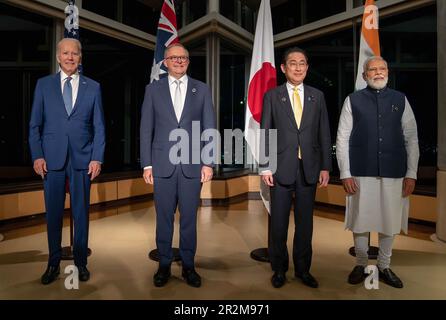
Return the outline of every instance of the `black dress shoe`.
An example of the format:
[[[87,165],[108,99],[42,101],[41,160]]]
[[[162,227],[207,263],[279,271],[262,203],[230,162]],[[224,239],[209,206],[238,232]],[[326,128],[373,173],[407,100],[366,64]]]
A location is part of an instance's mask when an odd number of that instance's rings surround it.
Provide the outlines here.
[[[170,266],[168,267],[159,267],[158,271],[155,274],[153,278],[154,285],[157,287],[163,287],[168,281],[171,275],[171,271]]]
[[[274,288],[279,288],[283,286],[285,284],[286,280],[286,276],[284,272],[275,272],[272,277],[271,280],[271,282]]]
[[[360,265],[356,265],[351,272],[348,277],[348,283],[353,284],[358,284],[364,281],[366,277],[365,271],[365,267]]]
[[[319,285],[316,279],[308,272],[300,274],[295,274],[296,277],[300,279],[305,285],[310,287],[313,288],[317,288]]]
[[[78,267],[78,276],[80,281],[84,281],[84,282],[89,280],[90,278],[90,273],[88,269],[84,266],[80,267]]]
[[[60,266],[48,266],[44,274],[42,275],[41,279],[41,283],[45,285],[49,284],[55,280],[58,276],[60,273]]]
[[[403,288],[403,284],[399,277],[389,268],[387,268],[383,270],[379,270],[379,276],[380,280],[382,280],[387,284],[393,287],[398,288]]]
[[[201,278],[197,272],[193,268],[191,269],[184,269],[183,267],[182,273],[182,277],[186,280],[187,284],[193,287],[197,287],[197,288],[201,286]]]

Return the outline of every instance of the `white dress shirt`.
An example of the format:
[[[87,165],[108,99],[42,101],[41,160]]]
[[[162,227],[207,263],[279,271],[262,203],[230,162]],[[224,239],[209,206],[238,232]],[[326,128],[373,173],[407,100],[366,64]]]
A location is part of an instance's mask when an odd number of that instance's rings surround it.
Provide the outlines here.
[[[181,99],[181,113],[184,108],[184,106],[186,95],[188,82],[188,78],[187,75],[184,75],[179,79],[178,80],[182,82],[180,83]],[[175,82],[177,79],[175,78],[170,75],[168,75],[168,79],[170,94],[171,96],[172,104],[175,105],[175,93],[177,85]]]
[[[78,94],[79,82],[79,74],[76,72],[75,74],[71,75],[72,97],[72,105],[74,111],[74,108],[76,100]],[[60,78],[61,84],[61,91],[63,94],[63,89],[68,75],[66,75],[61,69],[60,74],[61,80]]]
[[[290,101],[294,112],[295,108],[294,104],[293,106],[294,98],[294,88],[296,87],[288,82],[287,81],[286,85],[289,96]],[[302,83],[297,86],[302,108],[302,112],[304,109],[304,87],[303,83]]]

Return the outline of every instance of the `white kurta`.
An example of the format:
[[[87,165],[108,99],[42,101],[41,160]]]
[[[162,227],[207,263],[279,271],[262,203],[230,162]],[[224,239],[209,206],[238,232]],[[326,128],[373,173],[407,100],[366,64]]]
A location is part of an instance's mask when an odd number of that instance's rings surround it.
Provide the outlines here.
[[[346,195],[346,202],[345,228],[357,233],[370,232],[374,231],[388,235],[399,234],[402,229],[407,235],[409,208],[409,197],[403,198],[402,193],[403,178],[359,177],[354,177],[360,189],[353,195]],[[353,125],[353,119],[350,100],[347,96],[342,109],[337,135],[336,150],[337,159],[340,170],[340,179],[351,178],[349,158],[349,140]],[[415,118],[409,103],[405,98],[405,108],[401,120],[407,155],[407,171],[405,177],[416,179],[419,155],[417,128]]]

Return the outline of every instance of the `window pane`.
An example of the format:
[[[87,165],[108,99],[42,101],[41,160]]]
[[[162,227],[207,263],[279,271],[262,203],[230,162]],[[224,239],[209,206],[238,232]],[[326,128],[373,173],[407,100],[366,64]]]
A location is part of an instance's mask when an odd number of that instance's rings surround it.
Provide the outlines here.
[[[346,9],[346,0],[336,0],[324,1],[322,4],[320,1],[308,0],[304,0],[304,8],[305,16],[304,23],[308,23],[322,19],[338,13],[344,12]]]
[[[118,0],[82,0],[82,8],[95,13],[111,19],[116,20],[117,16]]]
[[[224,16],[250,32],[254,32],[255,26],[254,15],[257,11],[260,5],[260,1],[234,0],[227,0],[223,1],[220,1],[220,13]]]
[[[201,41],[200,42],[187,45],[187,48],[189,52],[190,59],[190,63],[188,69],[188,75],[196,79],[206,83],[206,46],[205,42]]]
[[[302,24],[302,12],[301,10],[302,0],[297,0],[293,1],[272,1],[271,6],[273,21],[273,33],[276,34],[291,29],[298,27]],[[279,17],[281,18],[274,18]]]
[[[177,20],[178,28],[180,28],[206,15],[207,11],[207,4],[208,0],[176,0],[175,3],[176,12],[177,16]]]
[[[83,62],[84,74],[101,83],[104,112],[106,124],[106,146],[104,166],[104,172],[113,172],[139,169],[139,136],[140,110],[144,96],[145,88],[149,81],[153,55],[152,51],[105,36],[82,28],[80,32],[83,48]]]
[[[224,156],[228,157],[230,150],[225,149],[225,145],[228,141],[224,141],[224,129],[228,129],[232,130],[237,129],[244,131],[245,111],[246,105],[244,100],[245,94],[245,78],[246,56],[241,50],[222,42],[220,53],[220,132],[222,139],[222,147],[221,151],[222,159],[222,163],[221,168],[226,171],[236,168],[244,168],[243,159],[238,158],[241,163],[235,164],[236,144],[234,140],[232,144],[232,159],[226,158],[230,160],[231,164],[223,164]],[[237,142],[244,143],[243,138]]]
[[[156,6],[148,4],[143,1],[133,0],[127,0],[123,2],[123,23],[143,31],[151,34],[156,35],[157,28],[160,15],[161,7],[162,3],[157,2]]]
[[[345,0],[332,0],[323,2],[310,0],[293,0],[285,1],[277,0],[271,2],[273,21],[273,30],[274,34],[298,27],[304,24],[319,20],[344,11],[346,10],[346,4]]]
[[[52,20],[44,17],[40,16],[0,3],[0,36],[2,40],[2,50],[0,50],[0,84],[2,100],[0,107],[0,183],[17,182],[22,180],[39,179],[33,173],[28,144],[28,126],[34,90],[38,78],[49,74],[51,62],[50,49],[53,45],[51,40],[52,28]]]

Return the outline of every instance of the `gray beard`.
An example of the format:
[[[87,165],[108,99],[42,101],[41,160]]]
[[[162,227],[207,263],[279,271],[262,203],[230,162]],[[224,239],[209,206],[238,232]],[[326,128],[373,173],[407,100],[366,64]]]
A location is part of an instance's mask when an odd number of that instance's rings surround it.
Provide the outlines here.
[[[388,78],[385,78],[384,80],[377,82],[375,82],[371,79],[367,79],[366,82],[368,86],[376,90],[381,90],[381,89],[385,88],[388,82]]]

